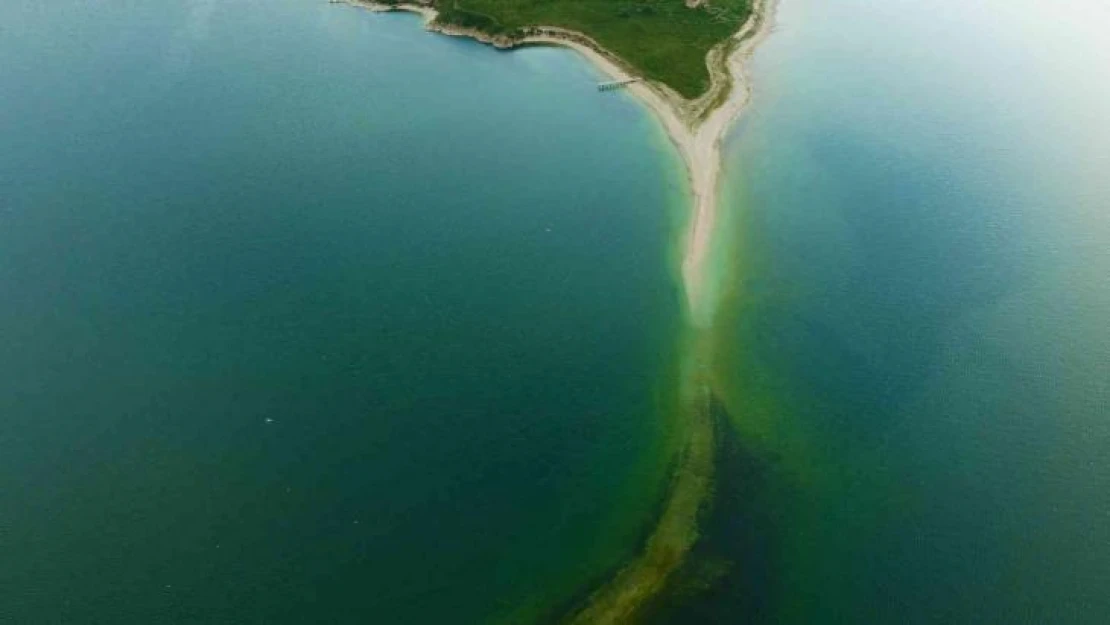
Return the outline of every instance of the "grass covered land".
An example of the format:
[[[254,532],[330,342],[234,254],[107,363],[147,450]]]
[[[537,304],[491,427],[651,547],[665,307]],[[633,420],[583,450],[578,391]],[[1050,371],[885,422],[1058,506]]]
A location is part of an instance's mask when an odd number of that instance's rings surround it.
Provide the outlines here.
[[[529,27],[548,26],[564,28],[584,34],[621,59],[640,75],[667,85],[686,98],[693,99],[705,92],[711,81],[705,58],[709,50],[738,31],[751,12],[752,0],[692,0],[688,5],[686,0],[431,0],[430,4],[439,10],[439,22],[513,38],[524,35]]]

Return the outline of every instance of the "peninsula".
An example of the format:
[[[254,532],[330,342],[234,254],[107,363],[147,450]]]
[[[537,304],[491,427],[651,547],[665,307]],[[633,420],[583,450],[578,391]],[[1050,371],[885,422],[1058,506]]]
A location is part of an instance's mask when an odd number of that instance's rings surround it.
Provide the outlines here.
[[[461,0],[408,3],[391,0],[331,0],[379,11],[403,10],[423,14],[427,29],[449,35],[470,37],[503,49],[539,44],[568,47],[582,54],[654,113],[683,159],[690,186],[692,209],[683,240],[680,272],[688,325],[682,341],[679,387],[681,400],[674,468],[659,517],[641,551],[562,620],[570,625],[597,625],[635,622],[649,600],[660,593],[698,539],[698,516],[711,501],[715,443],[711,406],[715,394],[709,366],[713,356],[712,326],[717,288],[708,269],[717,209],[721,139],[750,96],[743,64],[767,30],[772,0],[598,0],[586,3],[573,0]]]
[[[712,315],[713,297],[707,297],[704,273],[715,218],[722,137],[748,101],[749,91],[743,64],[767,31],[772,0],[650,0],[631,4],[608,0],[596,3],[544,2],[533,0],[505,3],[488,0],[460,0],[449,4],[435,1],[405,2],[394,0],[330,0],[376,11],[407,11],[423,15],[427,29],[447,35],[469,37],[502,49],[539,45],[568,47],[580,53],[617,82],[629,82],[624,88],[653,111],[685,162],[694,203],[681,268],[689,315],[696,326],[707,327]],[[673,63],[656,66],[658,51],[681,47],[685,52],[673,55]],[[601,6],[637,26],[616,27]],[[655,11],[665,15],[681,10],[682,19],[658,20]],[[639,7],[633,16],[625,16],[631,7]],[[474,12],[485,5],[491,13]]]

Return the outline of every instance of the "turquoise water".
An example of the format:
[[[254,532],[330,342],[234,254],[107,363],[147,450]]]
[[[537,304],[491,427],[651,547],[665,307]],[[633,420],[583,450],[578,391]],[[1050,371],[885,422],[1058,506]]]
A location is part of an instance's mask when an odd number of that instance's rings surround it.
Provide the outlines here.
[[[680,302],[666,259],[683,190],[675,161],[647,114],[624,95],[597,96],[593,69],[567,51],[532,49],[508,55],[465,41],[427,35],[412,16],[382,16],[322,2],[46,3],[18,0],[0,7],[0,354],[0,618],[15,623],[477,623],[500,617],[526,621],[561,608],[633,552],[649,525],[665,480],[666,380]]]
[[[677,162],[647,114],[621,93],[598,97],[591,68],[568,52],[534,48],[506,55],[466,41],[426,35],[412,16],[383,16],[307,0],[115,6],[17,1],[0,6],[0,552],[0,621],[22,623],[527,623],[561,612],[636,550],[658,508],[666,467],[680,307],[671,269],[684,192]],[[721,271],[731,286],[715,332],[723,409],[713,507],[704,514],[702,538],[648,623],[1106,623],[1110,608],[1110,230],[1110,149],[1107,10],[1099,1],[1074,0],[1052,8],[999,0],[938,9],[918,2],[783,0],[775,29],[754,60],[755,100],[727,144]]]
[[[710,594],[696,617],[674,622],[715,622],[743,611],[755,622],[838,623],[1105,623],[1110,616],[1110,230],[1110,130],[1104,114],[1110,109],[1110,50],[1100,29],[1110,21],[1110,10],[1102,2],[982,2],[934,6],[927,3],[785,0],[772,35],[755,57],[756,99],[728,144],[728,201],[736,242],[731,326],[723,329],[733,414],[750,479],[736,484],[733,523],[717,529],[718,550],[743,557],[732,591]]]

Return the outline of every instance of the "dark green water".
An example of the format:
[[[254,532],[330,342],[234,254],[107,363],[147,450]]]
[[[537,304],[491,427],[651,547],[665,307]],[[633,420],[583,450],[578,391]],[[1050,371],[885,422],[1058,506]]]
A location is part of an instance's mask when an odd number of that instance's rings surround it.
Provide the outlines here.
[[[1110,16],[1104,3],[989,2],[939,8],[928,3],[784,0],[773,35],[755,58],[756,99],[729,143],[727,205],[733,224],[733,298],[719,325],[729,408],[739,433],[732,458],[732,496],[720,497],[707,555],[736,561],[727,581],[688,605],[676,622],[906,623],[1106,623],[1110,618],[1110,260],[1110,131],[1104,114],[1110,109],[1109,49],[1099,28]]]
[[[637,549],[657,507],[667,469],[679,302],[668,267],[683,192],[678,165],[643,110],[621,95],[598,97],[591,68],[567,52],[535,49],[509,54],[421,32],[418,20],[301,0],[92,5],[19,1],[0,5],[0,623],[531,623],[563,608]],[[731,290],[717,318],[718,450],[715,497],[692,557],[648,616],[651,623],[1106,623],[1110,616],[1110,192],[1107,8],[1092,0],[1050,6],[995,0],[939,10],[925,3],[783,0],[773,34],[755,58],[756,99],[728,144],[720,274]]]
[[[519,623],[555,610],[632,553],[649,525],[665,480],[667,380],[680,301],[666,261],[682,191],[675,162],[646,113],[625,96],[599,97],[590,66],[567,52],[536,49],[508,55],[468,42],[426,35],[412,16],[380,16],[322,2],[46,3],[18,0],[0,6],[0,524],[0,621],[15,623],[477,623],[500,617]]]

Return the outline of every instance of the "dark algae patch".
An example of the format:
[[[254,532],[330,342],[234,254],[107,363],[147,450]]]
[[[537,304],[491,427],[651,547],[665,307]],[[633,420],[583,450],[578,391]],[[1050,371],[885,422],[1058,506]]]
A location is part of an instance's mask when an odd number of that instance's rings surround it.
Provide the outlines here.
[[[665,589],[645,609],[644,625],[694,625],[732,622],[763,623],[772,621],[769,580],[774,577],[776,534],[783,512],[773,504],[783,498],[771,496],[789,485],[781,472],[776,471],[777,458],[774,453],[758,450],[738,436],[722,403],[714,400],[711,411],[716,436],[713,495],[703,507],[699,521],[699,538],[682,565],[676,572]]]
[[[667,85],[686,98],[695,98],[704,93],[711,82],[706,60],[708,52],[737,32],[751,14],[751,0],[718,0],[686,3],[682,0],[602,0],[580,1],[554,0],[436,0],[430,4],[439,11],[438,21],[442,24],[477,30],[492,36],[520,37],[532,28],[543,26],[564,28],[584,34],[615,55],[642,76]]]

